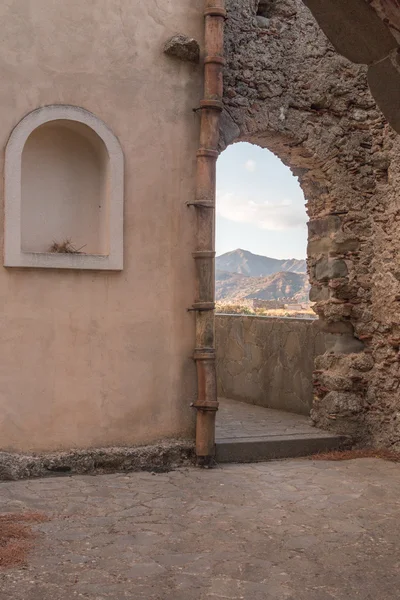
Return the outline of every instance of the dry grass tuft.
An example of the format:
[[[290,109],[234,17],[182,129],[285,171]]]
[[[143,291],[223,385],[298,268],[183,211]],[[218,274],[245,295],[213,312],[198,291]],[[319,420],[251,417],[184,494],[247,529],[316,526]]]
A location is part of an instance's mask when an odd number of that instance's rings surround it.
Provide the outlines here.
[[[40,513],[30,512],[24,513],[12,513],[0,515],[0,568],[10,568],[25,565],[27,555],[32,546],[36,534],[32,530],[28,523],[39,523],[48,520],[46,516]]]
[[[49,249],[49,252],[54,253],[79,254],[82,254],[81,250],[86,246],[83,246],[77,249],[73,244],[69,238],[60,243],[53,241],[53,242]]]
[[[357,459],[362,458],[377,458],[393,462],[400,462],[400,453],[391,451],[390,450],[366,448],[367,449],[358,449],[339,451],[334,451],[313,455],[309,458],[313,460],[340,461]]]

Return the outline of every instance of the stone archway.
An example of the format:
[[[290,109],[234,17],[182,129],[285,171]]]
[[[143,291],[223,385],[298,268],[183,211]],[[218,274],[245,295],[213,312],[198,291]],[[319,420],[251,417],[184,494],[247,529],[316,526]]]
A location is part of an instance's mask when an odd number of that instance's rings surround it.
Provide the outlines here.
[[[309,218],[308,268],[312,286],[311,297],[315,302],[323,329],[330,334],[331,349],[316,361],[312,418],[317,425],[353,435],[361,441],[387,445],[399,443],[400,433],[396,418],[400,395],[396,370],[399,366],[398,342],[400,331],[398,321],[400,264],[396,272],[397,226],[396,184],[399,178],[398,157],[399,142],[375,104],[368,88],[365,68],[351,63],[336,53],[301,0],[268,0],[268,12],[257,15],[258,2],[254,0],[227,0],[228,16],[226,28],[226,60],[224,109],[221,124],[221,149],[236,140],[250,141],[273,151],[298,177],[306,198]]]

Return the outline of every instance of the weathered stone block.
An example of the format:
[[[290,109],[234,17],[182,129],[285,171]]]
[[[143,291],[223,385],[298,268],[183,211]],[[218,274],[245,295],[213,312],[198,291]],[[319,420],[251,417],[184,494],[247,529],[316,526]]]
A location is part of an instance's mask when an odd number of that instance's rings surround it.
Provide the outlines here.
[[[258,16],[257,15],[256,20],[258,27],[265,28],[267,29],[270,25],[270,20],[267,18],[263,16]]]
[[[309,298],[311,302],[316,302],[325,301],[329,299],[330,295],[330,291],[328,287],[324,286],[318,286],[314,285],[310,288],[309,297]]]
[[[310,256],[329,253],[333,248],[333,241],[327,237],[323,237],[323,238],[311,240],[308,243],[307,248],[307,252],[308,256]]]
[[[308,227],[309,237],[311,238],[315,236],[325,236],[336,232],[340,230],[341,226],[341,221],[340,217],[334,215],[330,215],[325,217],[311,220],[308,223]]]
[[[332,391],[324,397],[324,402],[326,406],[330,411],[338,416],[344,416],[350,414],[354,414],[359,413],[362,409],[362,401],[358,395],[350,393],[336,392]]]
[[[200,46],[196,40],[185,35],[179,34],[174,36],[169,40],[166,43],[164,47],[164,53],[182,60],[191,62],[198,63],[200,59]]]
[[[348,354],[364,352],[363,351],[365,347],[363,342],[352,335],[342,333],[344,334],[340,334],[332,335],[328,343],[327,340],[327,351],[336,354]]]
[[[317,262],[315,270],[315,278],[319,281],[345,277],[348,275],[348,269],[346,264],[343,260],[335,259],[323,258]]]
[[[359,249],[360,244],[360,240],[353,236],[346,235],[340,232],[332,241],[331,251],[343,253],[344,252],[353,252]]]
[[[326,371],[319,375],[319,384],[325,388],[332,391],[344,392],[349,391],[353,392],[357,389],[357,385],[355,385],[351,377],[346,374],[342,375],[334,372],[335,371]]]
[[[320,319],[319,322],[320,329],[326,333],[337,334],[348,334],[353,335],[354,329],[353,324],[349,321],[342,321],[344,320],[338,321],[330,322]]]
[[[374,365],[374,361],[371,355],[369,354],[363,353],[353,359],[352,362],[352,366],[353,368],[363,372],[367,372],[371,370],[372,369]]]

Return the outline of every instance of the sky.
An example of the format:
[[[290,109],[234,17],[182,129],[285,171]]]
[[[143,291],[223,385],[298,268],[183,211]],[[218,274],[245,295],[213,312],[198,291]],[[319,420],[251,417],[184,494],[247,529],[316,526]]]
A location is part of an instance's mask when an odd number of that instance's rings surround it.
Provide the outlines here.
[[[241,142],[228,147],[220,156],[217,163],[216,249],[217,255],[240,248],[259,254],[275,258],[293,258],[302,259],[306,257],[307,232],[307,217],[305,209],[305,200],[297,179],[285,165],[273,154],[267,150],[248,143]]]

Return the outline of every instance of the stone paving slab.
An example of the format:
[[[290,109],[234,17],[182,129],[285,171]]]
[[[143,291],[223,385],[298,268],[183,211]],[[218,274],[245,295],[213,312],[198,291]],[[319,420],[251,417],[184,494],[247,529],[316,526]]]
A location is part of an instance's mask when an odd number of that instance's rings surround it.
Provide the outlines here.
[[[52,520],[36,526],[40,536],[25,568],[0,571],[0,600],[70,600],[76,598],[92,600],[240,600],[398,600],[400,585],[400,466],[373,458],[345,462],[329,462],[298,459],[248,465],[229,465],[211,470],[186,469],[163,474],[140,473],[56,478],[0,483],[0,511],[44,511]]]

